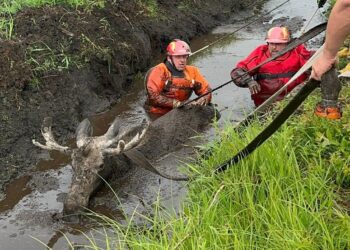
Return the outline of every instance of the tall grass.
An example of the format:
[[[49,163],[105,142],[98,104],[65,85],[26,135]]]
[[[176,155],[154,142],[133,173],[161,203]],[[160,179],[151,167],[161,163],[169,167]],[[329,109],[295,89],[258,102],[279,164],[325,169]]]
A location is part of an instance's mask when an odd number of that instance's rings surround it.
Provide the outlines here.
[[[105,223],[118,234],[118,238],[108,237],[108,244],[123,246],[132,249],[350,249],[350,236],[349,197],[344,197],[343,193],[349,193],[350,181],[350,131],[349,120],[350,110],[349,105],[350,89],[348,85],[342,92],[342,100],[344,104],[344,115],[341,121],[329,121],[313,116],[313,109],[318,98],[315,94],[305,103],[303,110],[286,122],[275,134],[250,156],[230,168],[225,172],[217,175],[213,174],[213,169],[232,156],[256,136],[265,125],[255,120],[244,132],[237,133],[230,124],[220,134],[224,141],[214,146],[214,154],[210,159],[202,160],[200,164],[191,166],[193,172],[200,173],[200,177],[195,179],[189,183],[189,193],[186,201],[177,216],[165,212],[158,205],[153,217],[147,218],[147,226],[140,228],[134,228],[131,223],[124,227],[114,221],[102,217]]]
[[[6,14],[14,14],[18,11],[26,7],[40,7],[46,5],[67,5],[73,7],[82,7],[86,8],[99,7],[103,7],[105,3],[105,0],[2,0],[0,4],[0,13],[1,15]]]

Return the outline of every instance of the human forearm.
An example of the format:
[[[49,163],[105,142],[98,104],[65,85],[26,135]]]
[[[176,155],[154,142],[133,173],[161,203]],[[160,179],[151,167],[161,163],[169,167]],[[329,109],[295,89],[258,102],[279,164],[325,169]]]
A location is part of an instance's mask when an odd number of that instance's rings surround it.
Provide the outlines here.
[[[155,105],[159,107],[168,108],[172,108],[174,107],[174,103],[175,99],[171,98],[169,98],[159,93],[154,93],[156,92],[149,91],[149,99],[153,106],[154,105]]]
[[[350,0],[338,0],[332,10],[329,18],[326,35],[326,39],[324,47],[322,52],[320,56],[314,63],[312,69],[311,77],[317,80],[321,80],[322,75],[329,70],[334,64],[336,59],[336,55],[342,43],[345,39],[350,33]]]
[[[231,72],[230,77],[231,75],[231,78],[238,87],[248,87],[248,83],[252,80],[251,76],[247,73],[247,70],[242,68],[234,68]]]
[[[350,0],[338,0],[332,10],[329,19],[327,28],[325,45],[323,55],[326,58],[330,59],[335,58],[338,51],[340,47],[345,39],[350,33]]]

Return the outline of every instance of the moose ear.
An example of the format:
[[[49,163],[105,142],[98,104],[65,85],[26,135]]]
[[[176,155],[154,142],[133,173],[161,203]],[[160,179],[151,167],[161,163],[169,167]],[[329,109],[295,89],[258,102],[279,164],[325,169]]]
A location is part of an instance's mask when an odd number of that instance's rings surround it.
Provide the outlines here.
[[[76,143],[78,148],[82,147],[83,146],[87,143],[87,138],[91,136],[93,131],[91,124],[88,118],[85,118],[79,125],[77,129],[76,130]]]

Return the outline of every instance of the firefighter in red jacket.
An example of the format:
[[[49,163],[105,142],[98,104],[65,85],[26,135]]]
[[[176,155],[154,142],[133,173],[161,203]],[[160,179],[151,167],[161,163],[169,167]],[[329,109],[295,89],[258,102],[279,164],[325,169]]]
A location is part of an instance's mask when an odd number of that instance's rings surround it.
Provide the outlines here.
[[[234,79],[235,84],[240,87],[248,87],[251,93],[251,96],[256,106],[260,105],[271,96],[279,89],[288,82],[291,77],[304,65],[313,53],[309,51],[302,45],[301,45],[272,61],[265,64],[256,70],[247,74],[245,73],[262,62],[266,61],[269,57],[273,56],[280,51],[285,48],[290,40],[290,33],[286,27],[273,27],[268,31],[266,39],[267,45],[262,45],[258,47],[245,59],[239,62],[231,72],[231,78]],[[295,87],[307,79],[307,75],[303,74],[287,87],[287,89],[278,96],[277,100],[280,100]]]
[[[150,113],[160,115],[162,115],[179,106],[189,99],[193,91],[198,96],[205,94],[211,90],[208,83],[204,77],[202,76],[197,67],[187,65],[187,61],[191,53],[189,45],[185,42],[181,40],[176,39],[167,46],[167,56],[165,61],[150,69],[146,75],[145,84],[148,98],[146,102],[146,107]],[[211,94],[209,94],[190,104],[197,105],[205,105],[210,103],[211,99]]]

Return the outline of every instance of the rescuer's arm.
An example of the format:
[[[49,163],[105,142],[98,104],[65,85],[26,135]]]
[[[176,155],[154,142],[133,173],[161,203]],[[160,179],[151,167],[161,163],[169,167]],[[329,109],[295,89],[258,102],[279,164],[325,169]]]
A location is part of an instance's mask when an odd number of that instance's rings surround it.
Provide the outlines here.
[[[320,56],[313,65],[312,70],[311,77],[317,80],[320,80],[322,75],[326,72],[331,69],[336,60],[336,56],[339,49],[345,39],[350,33],[350,0],[338,0],[335,4],[332,10],[329,18],[327,27],[326,32],[326,39],[323,51]]]
[[[261,88],[259,84],[246,72],[248,71],[242,68],[236,68],[231,71],[231,78],[238,87],[248,87],[251,93],[251,94],[255,94],[259,92],[260,92]]]
[[[207,93],[211,92],[211,89],[209,84],[202,74],[200,73],[198,69],[196,69],[195,72],[195,77],[194,90],[197,96],[200,96]],[[211,101],[212,95],[211,93],[206,95],[194,102],[195,105],[205,105],[210,103]]]

